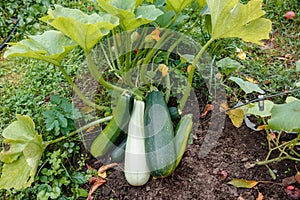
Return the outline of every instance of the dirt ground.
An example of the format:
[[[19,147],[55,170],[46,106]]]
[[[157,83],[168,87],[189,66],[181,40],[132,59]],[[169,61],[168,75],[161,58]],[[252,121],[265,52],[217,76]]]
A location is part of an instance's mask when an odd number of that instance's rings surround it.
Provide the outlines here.
[[[222,133],[213,149],[203,158],[198,157],[201,145],[207,132],[207,124],[210,120],[203,119],[202,124],[200,121],[200,128],[194,136],[194,140],[193,144],[189,145],[181,162],[174,173],[169,177],[162,179],[150,179],[147,184],[141,187],[134,187],[129,185],[126,181],[122,170],[123,164],[121,163],[117,168],[110,170],[111,174],[107,177],[107,182],[98,189],[94,196],[94,199],[104,200],[117,199],[123,200],[142,199],[182,199],[223,200],[255,200],[258,196],[259,191],[264,195],[264,199],[271,200],[279,200],[288,199],[281,183],[283,179],[296,173],[295,167],[295,163],[288,161],[284,161],[268,165],[276,172],[277,179],[273,181],[266,166],[252,166],[256,161],[263,160],[268,152],[264,132],[254,132],[244,125],[238,129],[233,126],[228,118],[226,118]],[[238,189],[233,186],[226,184],[233,178],[241,178],[249,180],[270,181],[272,183],[260,183],[252,189]],[[225,179],[222,175],[225,171],[228,175]],[[211,117],[208,114],[207,118]],[[287,172],[289,168],[291,171]]]

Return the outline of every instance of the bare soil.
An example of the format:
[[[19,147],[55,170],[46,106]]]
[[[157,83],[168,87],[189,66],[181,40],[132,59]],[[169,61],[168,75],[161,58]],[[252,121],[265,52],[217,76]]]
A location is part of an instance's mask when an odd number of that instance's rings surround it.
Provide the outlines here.
[[[283,179],[289,176],[295,175],[295,163],[290,161],[283,161],[278,163],[274,163],[269,165],[276,173],[277,179],[273,180],[270,175],[267,168],[264,166],[253,165],[256,161],[264,159],[268,151],[264,132],[254,132],[244,125],[237,129],[231,124],[230,119],[226,118],[222,134],[214,148],[209,153],[205,158],[199,158],[200,147],[207,132],[207,121],[203,118],[202,128],[195,134],[193,144],[188,146],[181,162],[174,173],[169,177],[162,179],[150,179],[147,184],[141,187],[130,186],[126,181],[122,170],[123,166],[122,162],[117,168],[111,170],[105,184],[100,187],[94,195],[94,199],[104,200],[115,199],[125,200],[126,199],[178,199],[229,200],[233,199],[242,200],[255,200],[258,196],[259,191],[264,195],[264,199],[271,200],[277,200],[288,199],[281,183]],[[270,181],[270,183],[260,183],[252,189],[237,189],[236,187],[226,184],[233,178],[241,178],[249,180]],[[228,175],[226,178],[222,175],[225,171]],[[99,168],[99,164],[93,166]]]

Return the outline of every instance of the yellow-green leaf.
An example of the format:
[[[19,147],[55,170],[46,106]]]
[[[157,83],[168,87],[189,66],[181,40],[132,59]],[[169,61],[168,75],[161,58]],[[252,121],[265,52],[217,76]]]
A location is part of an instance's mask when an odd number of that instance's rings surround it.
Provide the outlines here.
[[[228,115],[231,120],[231,121],[235,127],[239,128],[242,124],[244,119],[245,114],[244,116],[244,111],[242,109],[238,108],[236,109],[234,109],[227,112]]]
[[[8,126],[3,132],[2,136],[4,137],[3,144],[3,149],[0,153],[0,160],[5,163],[2,168],[2,172],[0,180],[0,189],[11,189],[9,188],[21,189],[27,187],[29,187],[34,180],[34,177],[37,171],[39,161],[46,146],[43,142],[42,136],[37,133],[35,129],[35,125],[31,118],[25,116],[17,115],[17,120]]]
[[[108,34],[110,30],[119,25],[119,19],[115,16],[105,13],[101,13],[101,15],[95,13],[90,15],[88,15],[79,10],[75,9],[64,8],[64,7],[55,4],[55,10],[49,9],[48,11],[48,15],[40,19],[49,24],[62,32],[73,40],[85,50],[90,51],[91,49],[103,36]]]
[[[231,185],[232,185],[238,188],[252,188],[258,184],[260,182],[253,180],[237,179],[233,179],[229,182],[227,183]]]
[[[239,0],[207,0],[207,3],[210,10],[211,15],[212,29],[212,39],[227,38],[237,37],[247,42],[252,42],[257,44],[262,45],[261,40],[269,38],[269,34],[271,30],[272,26],[271,21],[262,17],[265,13],[262,9],[262,0],[253,0],[249,1],[246,5],[239,3]]]

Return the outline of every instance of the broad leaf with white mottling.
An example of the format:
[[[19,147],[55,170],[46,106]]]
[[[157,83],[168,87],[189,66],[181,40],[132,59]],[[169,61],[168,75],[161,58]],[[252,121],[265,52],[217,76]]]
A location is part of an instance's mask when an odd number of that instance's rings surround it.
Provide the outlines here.
[[[28,57],[43,60],[51,63],[55,65],[60,65],[63,59],[71,50],[77,46],[73,41],[68,38],[58,31],[51,30],[45,32],[41,35],[31,36],[27,39],[22,40],[16,43],[10,43],[12,46],[7,49],[4,54],[4,57]]]

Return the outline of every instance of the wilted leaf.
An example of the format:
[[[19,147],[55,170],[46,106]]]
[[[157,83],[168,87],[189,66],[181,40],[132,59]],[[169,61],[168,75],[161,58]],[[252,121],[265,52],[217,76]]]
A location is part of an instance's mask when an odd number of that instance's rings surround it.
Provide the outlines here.
[[[241,78],[235,77],[231,77],[228,79],[233,81],[240,86],[243,91],[248,94],[248,93],[257,92],[261,94],[264,94],[265,92],[259,88],[259,86],[253,83],[246,81],[242,80]]]
[[[260,182],[253,180],[237,179],[233,179],[229,182],[227,183],[230,184],[238,188],[252,188],[258,184]]]
[[[214,105],[210,104],[207,104],[205,107],[203,112],[202,112],[200,117],[203,118],[208,114],[208,112],[213,110],[214,109]]]
[[[45,148],[45,146],[43,143],[41,135],[36,134],[34,122],[27,116],[17,115],[17,120],[11,124],[4,130],[2,135],[5,139],[3,141],[4,147],[0,154],[0,159],[4,164],[2,170],[2,174],[0,180],[0,188],[4,189],[8,189],[12,188],[17,189],[22,189],[30,186],[34,179],[40,159]]]
[[[229,110],[227,113],[229,117],[231,120],[231,121],[235,127],[239,128],[242,124],[244,119],[245,114],[244,116],[244,111],[242,109],[236,108],[238,109]]]
[[[212,39],[226,38],[237,37],[242,39],[247,42],[252,42],[257,44],[262,45],[261,40],[269,38],[269,32],[271,31],[272,25],[271,21],[264,18],[260,18],[266,13],[261,9],[262,5],[262,0],[254,0],[250,1],[245,5],[239,3],[239,0],[207,0],[207,3],[210,10],[211,15],[212,29]]]
[[[29,35],[29,39],[25,39],[17,43],[10,43],[12,46],[7,49],[4,54],[4,57],[28,57],[43,60],[51,63],[55,65],[59,65],[68,52],[77,46],[73,41],[66,37],[60,32],[52,30],[44,32],[42,35],[30,36]]]
[[[105,13],[101,13],[101,15],[94,13],[92,15],[88,15],[77,9],[65,8],[59,5],[55,5],[55,9],[53,10],[50,8],[48,11],[48,15],[40,19],[49,24],[62,32],[73,40],[84,49],[88,51],[100,40],[103,36],[108,34],[110,30],[119,25],[119,19],[115,16]]]
[[[220,61],[216,62],[216,64],[221,70],[225,75],[228,75],[233,72],[243,67],[240,63],[228,57],[221,59]]]
[[[270,128],[274,130],[292,132],[300,132],[300,101],[292,101],[292,102],[284,104],[274,105],[271,111],[271,117],[268,122]]]
[[[93,193],[102,185],[106,182],[106,181],[101,178],[95,178],[94,182],[95,181],[90,189],[89,193],[88,194],[87,200],[92,200],[93,198]]]
[[[117,163],[112,163],[110,164],[101,166],[98,171],[98,175],[100,176],[104,173],[109,169],[114,167],[118,165]]]

